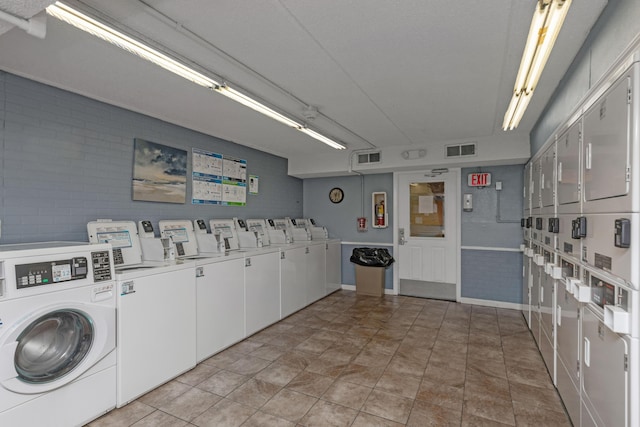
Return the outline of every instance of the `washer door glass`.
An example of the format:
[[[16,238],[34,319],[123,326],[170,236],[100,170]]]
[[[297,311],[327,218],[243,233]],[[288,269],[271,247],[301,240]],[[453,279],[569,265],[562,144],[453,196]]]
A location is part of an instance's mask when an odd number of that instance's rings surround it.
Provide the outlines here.
[[[20,379],[29,383],[44,383],[53,381],[70,372],[81,362],[90,350],[94,336],[94,329],[92,321],[84,312],[68,309],[54,311],[40,317],[30,324],[20,335],[17,339],[18,343],[14,358],[15,368]]]

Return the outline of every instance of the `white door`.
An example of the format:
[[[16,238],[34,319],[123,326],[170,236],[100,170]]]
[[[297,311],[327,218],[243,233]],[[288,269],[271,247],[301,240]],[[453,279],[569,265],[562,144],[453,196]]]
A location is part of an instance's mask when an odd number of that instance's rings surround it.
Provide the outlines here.
[[[451,170],[444,173],[417,172],[396,174],[396,188],[398,212],[397,221],[398,249],[399,293],[423,297],[456,300],[458,293],[459,245],[458,196],[460,170]]]

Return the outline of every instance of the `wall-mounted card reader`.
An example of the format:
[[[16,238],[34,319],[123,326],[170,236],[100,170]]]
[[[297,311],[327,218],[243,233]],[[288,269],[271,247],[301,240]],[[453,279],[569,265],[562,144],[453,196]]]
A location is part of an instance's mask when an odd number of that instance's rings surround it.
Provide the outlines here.
[[[155,234],[153,226],[150,220],[142,220],[138,222],[138,229],[139,237],[142,238],[154,238]]]
[[[558,218],[549,218],[548,221],[548,232],[553,233],[559,233],[559,229],[560,219]]]
[[[586,217],[579,217],[572,221],[572,239],[581,239],[587,236],[587,221]]]
[[[630,220],[626,218],[615,219],[615,228],[614,243],[616,247],[623,248],[629,248],[631,236],[630,231]]]

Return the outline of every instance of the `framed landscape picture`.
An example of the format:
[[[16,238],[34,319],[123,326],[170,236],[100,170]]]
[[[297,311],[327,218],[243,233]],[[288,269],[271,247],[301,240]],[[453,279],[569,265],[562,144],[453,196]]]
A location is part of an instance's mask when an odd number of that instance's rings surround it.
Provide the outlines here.
[[[134,158],[132,188],[132,200],[185,204],[186,200],[187,158],[187,151],[135,138],[134,143]]]

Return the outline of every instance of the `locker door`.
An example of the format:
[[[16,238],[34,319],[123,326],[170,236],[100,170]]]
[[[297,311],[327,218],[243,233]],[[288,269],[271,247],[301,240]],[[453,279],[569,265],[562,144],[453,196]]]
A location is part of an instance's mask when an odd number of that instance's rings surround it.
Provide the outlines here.
[[[531,167],[532,169],[531,163],[526,163],[524,170],[524,175],[523,179],[524,187],[523,193],[524,203],[524,209],[525,213],[530,212],[531,206]]]
[[[630,108],[629,100],[630,80],[626,75],[607,93],[585,114],[584,123],[584,171],[585,201],[590,201],[627,195],[629,189],[629,184],[627,176],[629,166]]]
[[[556,147],[553,143],[544,153],[541,159],[541,175],[540,179],[541,185],[540,187],[542,207],[550,207],[554,206],[555,187],[555,165]]]
[[[557,143],[557,181],[558,203],[560,205],[575,203],[580,201],[579,179],[580,169],[580,142],[582,122],[581,120],[574,124],[559,137]]]
[[[625,355],[628,355],[627,342],[618,335],[607,328],[604,324],[589,308],[584,308],[583,313],[583,341],[582,345],[583,363],[583,398],[589,411],[599,425],[606,426],[627,426],[627,388],[628,374],[625,368]]]
[[[541,159],[537,159],[533,164],[532,168],[531,183],[531,209],[535,212],[539,212],[540,205],[541,185]]]

